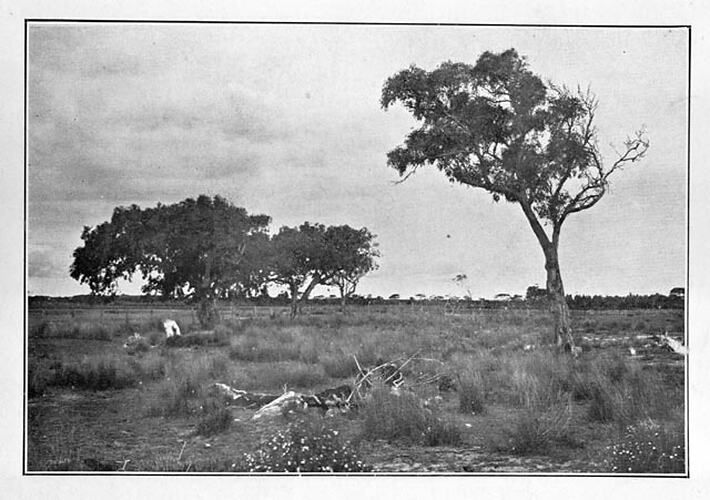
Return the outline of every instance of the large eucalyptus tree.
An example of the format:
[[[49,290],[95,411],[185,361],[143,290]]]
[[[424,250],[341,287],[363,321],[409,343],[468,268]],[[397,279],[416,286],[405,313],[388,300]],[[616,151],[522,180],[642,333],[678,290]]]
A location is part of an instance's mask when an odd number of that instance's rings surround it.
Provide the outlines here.
[[[641,160],[650,145],[642,131],[627,139],[617,158],[608,163],[603,160],[597,145],[597,131],[594,125],[597,100],[590,92],[574,91],[544,81],[529,70],[526,61],[513,49],[499,53],[484,52],[475,64],[445,62],[431,72],[413,66],[390,77],[384,85],[380,104],[386,109],[399,101],[421,125],[410,132],[403,143],[388,153],[388,163],[405,178],[424,165],[433,165],[445,174],[449,181],[488,190],[496,201],[500,199],[519,204],[543,251],[547,278],[546,286],[554,318],[554,340],[559,347],[572,350],[574,342],[560,269],[558,255],[561,228],[570,215],[591,208],[606,194],[610,176],[625,165]]]

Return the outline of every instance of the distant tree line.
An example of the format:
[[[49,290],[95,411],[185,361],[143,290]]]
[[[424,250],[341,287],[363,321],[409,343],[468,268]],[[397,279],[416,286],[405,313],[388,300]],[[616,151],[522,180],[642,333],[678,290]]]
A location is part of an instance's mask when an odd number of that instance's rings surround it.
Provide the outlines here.
[[[219,320],[215,301],[222,299],[245,299],[268,298],[268,284],[282,285],[286,290],[294,317],[317,285],[335,286],[339,289],[341,305],[354,293],[360,279],[376,267],[377,247],[373,235],[367,228],[355,229],[347,225],[331,226],[306,222],[297,227],[283,227],[272,236],[267,229],[271,219],[268,215],[254,215],[219,196],[211,197],[202,195],[170,205],[159,204],[155,207],[143,209],[136,205],[115,208],[110,220],[93,227],[84,227],[81,237],[84,244],[74,251],[70,274],[75,280],[89,285],[92,295],[111,299],[117,294],[118,279],[131,280],[135,273],[140,273],[145,283],[141,289],[144,294],[165,299],[189,299],[198,303],[198,318],[205,327]]]
[[[684,288],[674,288],[668,295],[658,294],[644,295],[630,294],[623,296],[591,295],[567,295],[566,299],[570,308],[580,310],[617,309],[621,310],[630,309],[682,309],[684,305]],[[534,285],[527,288],[526,301],[529,304],[543,303],[548,297],[545,289]]]
[[[626,296],[582,295],[567,295],[571,310],[617,310],[640,309],[684,309],[684,301],[682,297],[659,294],[645,295],[631,295]],[[543,299],[530,299],[507,301],[500,301],[464,298],[456,299],[417,299],[413,297],[407,298],[391,299],[380,296],[364,296],[353,294],[347,298],[349,304],[361,306],[394,305],[408,305],[441,306],[454,300],[465,309],[542,309],[548,307]],[[233,296],[222,301],[230,304],[256,306],[286,306],[291,304],[291,297],[286,290],[274,296],[262,294],[252,296]],[[111,304],[118,306],[142,306],[149,305],[158,307],[166,302],[170,305],[184,303],[184,299],[180,300],[173,299],[167,300],[160,296],[153,295],[135,296],[122,295],[111,298]],[[76,305],[83,305],[96,301],[93,295],[78,295],[71,297],[30,296],[29,301],[30,307],[49,307],[67,304]],[[307,298],[308,302],[316,302],[323,305],[340,305],[342,301],[341,297],[332,296],[325,298]]]

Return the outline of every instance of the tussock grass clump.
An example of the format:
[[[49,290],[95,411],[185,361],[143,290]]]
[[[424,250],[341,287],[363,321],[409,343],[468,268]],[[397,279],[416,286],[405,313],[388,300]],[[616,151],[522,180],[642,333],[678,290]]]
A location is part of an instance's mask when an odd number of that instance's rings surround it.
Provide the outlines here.
[[[41,321],[40,323],[36,324],[30,326],[28,330],[28,334],[30,338],[46,338],[57,337],[58,330],[57,326],[53,323],[48,321]]]
[[[482,375],[478,372],[467,373],[460,377],[458,384],[459,410],[463,413],[481,414],[485,412],[486,406],[485,386]]]
[[[623,435],[618,443],[607,448],[608,456],[605,461],[605,466],[608,471],[622,473],[685,473],[685,444],[682,426],[664,426],[650,419],[646,419],[635,425],[626,427]]]
[[[128,463],[126,470],[130,471],[134,470],[139,471],[168,472],[196,473],[203,472],[242,472],[247,470],[243,460],[237,459],[212,458],[200,459],[194,461],[185,459],[179,460],[173,455],[160,455],[151,459]]]
[[[167,362],[159,353],[154,350],[147,353],[143,356],[139,358],[133,358],[128,360],[128,364],[139,379],[143,381],[151,381],[163,379],[167,372]]]
[[[215,335],[224,338],[228,338],[237,334],[242,330],[241,326],[237,323],[227,321],[216,325],[213,331]]]
[[[568,387],[567,377],[569,372],[568,357],[549,350],[542,350],[532,353],[516,353],[506,358],[511,381],[513,399],[519,405],[525,408],[548,408],[564,400]]]
[[[371,440],[383,439],[391,442],[400,441],[416,443],[428,446],[457,445],[461,443],[462,438],[460,430],[454,423],[431,410],[423,407],[419,399],[413,394],[404,392],[397,394],[391,393],[389,389],[384,387],[376,387],[372,391],[370,396],[360,410],[363,417],[363,438]]]
[[[56,323],[47,321],[43,321],[37,325],[31,327],[28,333],[30,337],[41,338],[74,338],[90,340],[100,340],[109,341],[117,329],[115,325],[113,328],[100,323],[72,321],[68,323]]]
[[[202,385],[193,377],[188,376],[175,379],[167,379],[161,385],[158,400],[153,402],[147,413],[152,416],[172,416],[187,415],[193,413],[199,409],[199,405],[197,401],[202,395]]]
[[[30,398],[41,396],[45,393],[47,387],[52,383],[54,375],[53,372],[50,368],[50,362],[46,360],[41,360],[41,361],[30,358],[28,364],[27,391]]]
[[[84,389],[100,391],[114,389],[121,389],[134,386],[139,382],[139,378],[126,359],[115,355],[101,355],[97,356],[87,357],[78,362],[58,363],[55,367],[52,377],[48,381],[48,385],[61,386],[69,386],[79,389]]]
[[[232,415],[228,408],[221,404],[217,399],[210,398],[203,401],[200,408],[201,412],[201,417],[196,426],[195,434],[205,436],[212,436],[224,432],[229,429],[233,421]]]
[[[257,366],[250,370],[254,379],[258,380],[264,389],[282,388],[285,386],[292,388],[311,388],[325,383],[327,379],[320,365],[307,364],[295,361],[280,363],[267,363]]]
[[[549,451],[553,445],[563,445],[568,446],[577,444],[572,435],[570,422],[571,420],[570,405],[559,404],[555,407],[543,409],[531,407],[525,409],[515,420],[514,424],[505,431],[508,439],[506,444],[502,448],[516,455],[544,454]]]
[[[322,421],[298,420],[290,425],[285,431],[280,430],[265,440],[256,452],[245,455],[246,470],[250,472],[363,472],[370,471],[371,467],[364,463],[359,457],[354,445],[341,439],[340,432],[325,425]]]
[[[623,427],[643,418],[662,418],[668,415],[676,405],[682,405],[682,389],[672,390],[664,384],[662,378],[658,373],[648,370],[643,370],[639,363],[617,355],[613,356],[604,355],[599,357],[590,364],[586,380],[590,397],[588,416],[592,421],[607,422],[614,422]]]
[[[235,339],[230,343],[229,356],[232,359],[253,362],[276,362],[293,360],[297,360],[302,356],[298,345],[291,343],[281,343],[274,339],[261,339],[249,336]]]
[[[157,352],[150,352],[139,358],[122,356],[111,354],[87,356],[78,361],[67,361],[43,359],[39,360],[30,359],[28,369],[28,397],[35,397],[43,394],[49,386],[60,387],[69,387],[80,390],[92,390],[96,391],[117,390],[135,386],[143,381],[160,380],[166,375],[166,362]]]
[[[154,318],[139,322],[112,321],[108,319],[85,320],[73,319],[66,321],[58,321],[44,320],[34,324],[31,321],[28,333],[30,338],[69,338],[110,341],[112,338],[138,332],[147,337],[150,333],[163,333],[162,321]]]
[[[226,354],[220,352],[208,354],[190,351],[184,352],[166,351],[168,355],[165,371],[165,378],[157,385],[154,399],[149,402],[149,414],[155,416],[167,416],[186,415],[194,413],[200,409],[200,402],[205,390],[212,381],[226,380],[230,371],[230,362]]]
[[[319,361],[327,375],[336,379],[348,378],[353,376],[358,373],[358,369],[353,357],[342,352],[337,353],[332,353],[323,355],[319,357]]]

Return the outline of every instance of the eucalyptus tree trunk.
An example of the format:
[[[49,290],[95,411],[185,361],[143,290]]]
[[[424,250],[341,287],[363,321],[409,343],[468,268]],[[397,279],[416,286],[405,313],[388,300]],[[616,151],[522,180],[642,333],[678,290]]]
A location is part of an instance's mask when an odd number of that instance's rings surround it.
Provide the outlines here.
[[[545,256],[546,280],[546,287],[550,309],[553,319],[553,327],[554,343],[562,350],[571,352],[575,355],[575,345],[570,322],[570,316],[559,266],[558,252],[560,231],[563,219],[557,221],[553,224],[552,237],[549,238],[533,211],[528,201],[521,199],[520,204],[537,238]]]
[[[291,306],[290,316],[292,319],[296,317],[298,313],[298,285],[290,285],[290,292],[291,296],[290,298]]]
[[[212,289],[212,278],[211,274],[212,262],[212,255],[209,255],[206,262],[206,266],[202,284],[199,291],[200,298],[197,310],[197,317],[202,328],[212,328],[220,322],[220,317],[217,305],[215,293]]]
[[[574,346],[574,341],[571,328],[569,310],[566,299],[563,283],[560,272],[557,248],[551,245],[545,251],[546,264],[545,265],[547,274],[546,287],[549,299],[550,308],[554,322],[554,334],[555,344],[560,348],[566,351],[572,351]]]

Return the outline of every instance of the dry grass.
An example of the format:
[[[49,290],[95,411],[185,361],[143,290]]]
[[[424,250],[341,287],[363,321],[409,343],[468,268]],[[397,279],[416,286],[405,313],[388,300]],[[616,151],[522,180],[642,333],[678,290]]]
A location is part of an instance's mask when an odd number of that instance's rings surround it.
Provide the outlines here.
[[[373,366],[382,361],[413,355],[438,361],[406,368],[405,379],[411,381],[422,373],[447,375],[451,392],[440,392],[436,381],[416,389],[419,393],[394,396],[382,388],[373,391],[369,400],[344,420],[344,432],[372,441],[384,439],[397,449],[415,446],[458,446],[471,439],[509,454],[553,456],[561,451],[602,463],[610,452],[607,446],[630,426],[636,426],[650,418],[664,426],[682,421],[683,378],[677,367],[645,363],[609,349],[588,349],[578,361],[544,348],[548,328],[546,315],[537,311],[483,311],[463,317],[412,309],[303,317],[291,321],[280,317],[221,323],[209,336],[184,328],[185,346],[166,346],[154,319],[144,323],[153,347],[130,356],[121,345],[132,331],[120,317],[118,322],[58,330],[50,322],[31,331],[28,379],[28,395],[41,410],[31,424],[30,449],[47,451],[46,443],[39,448],[37,442],[55,434],[45,423],[65,407],[54,398],[68,393],[80,403],[95,391],[110,391],[94,397],[123,401],[117,410],[90,417],[102,420],[98,430],[120,424],[110,420],[130,414],[137,420],[133,429],[147,444],[152,442],[155,424],[174,426],[169,441],[174,448],[174,432],[193,432],[202,438],[216,436],[240,450],[255,442],[261,431],[249,423],[233,424],[224,408],[208,397],[207,387],[218,381],[236,388],[277,393],[286,388],[311,393],[343,383],[356,373],[353,353],[363,366]],[[196,444],[190,456],[177,460],[179,448],[174,453],[150,447],[131,463],[132,470],[240,470],[240,457],[226,448],[210,456]],[[670,313],[651,312],[647,315],[574,313],[575,327],[596,331],[655,331],[678,320]],[[33,468],[62,468],[88,470],[82,459],[101,453],[118,453],[105,442],[122,441],[119,435],[89,444],[78,437],[70,453],[46,459],[33,451]],[[76,435],[94,436],[74,413],[60,418],[77,423]],[[589,442],[584,451],[578,451],[580,431]],[[440,398],[435,408],[423,405],[423,399]],[[79,407],[79,416],[90,407]]]

